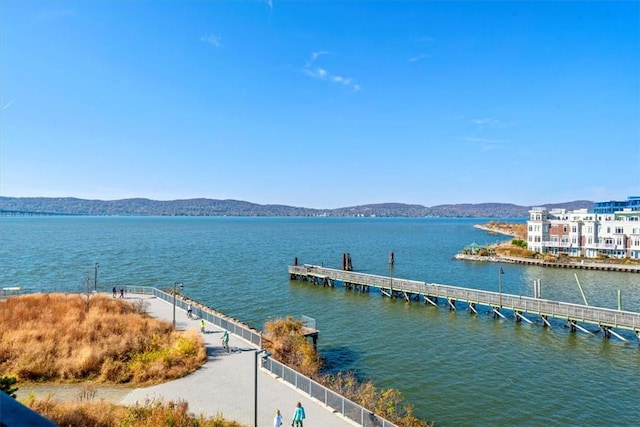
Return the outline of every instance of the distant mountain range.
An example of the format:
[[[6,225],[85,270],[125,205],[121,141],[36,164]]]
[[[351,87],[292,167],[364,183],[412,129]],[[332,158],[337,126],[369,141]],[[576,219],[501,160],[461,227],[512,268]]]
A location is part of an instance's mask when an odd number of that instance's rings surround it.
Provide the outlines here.
[[[340,217],[434,217],[483,218],[526,218],[531,207],[503,203],[451,204],[428,207],[420,205],[396,203],[371,204],[333,209],[317,209],[279,205],[263,205],[237,200],[219,200],[202,198],[182,200],[160,201],[138,198],[109,201],[72,198],[26,198],[0,197],[0,215],[79,215],[102,216],[275,216],[291,217],[296,216],[306,217],[317,216]],[[595,202],[581,200],[571,202],[541,205],[535,205],[549,208],[563,208],[570,210],[587,208],[592,209]]]

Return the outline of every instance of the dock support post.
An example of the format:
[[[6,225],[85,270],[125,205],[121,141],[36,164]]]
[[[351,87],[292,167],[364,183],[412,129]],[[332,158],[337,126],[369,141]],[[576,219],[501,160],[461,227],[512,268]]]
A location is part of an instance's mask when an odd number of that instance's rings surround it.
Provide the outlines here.
[[[500,317],[506,320],[507,320],[505,316],[501,313],[500,313],[499,309],[501,308],[497,307],[494,307],[492,308],[494,315],[494,319],[498,317]]]
[[[469,306],[470,311],[476,314],[477,316],[478,314],[478,313],[475,307],[475,303],[470,303]]]
[[[551,325],[549,321],[548,320],[547,315],[542,315],[541,318],[543,322],[543,327],[547,327],[551,328]]]
[[[576,322],[570,319],[569,318],[569,322],[570,332],[571,332],[575,333],[577,330],[577,326]]]
[[[426,303],[428,303],[436,307],[438,307],[437,302],[437,298],[434,298],[434,300],[430,299],[431,298],[426,295],[424,295],[425,304]],[[640,340],[640,336],[639,334],[639,338]],[[640,332],[639,333],[640,335]]]
[[[523,320],[531,325],[533,322],[527,318],[519,311],[515,311],[516,318],[516,322],[520,322]]]
[[[455,300],[453,299],[448,299],[448,303],[450,307],[449,310],[452,311],[456,311]]]

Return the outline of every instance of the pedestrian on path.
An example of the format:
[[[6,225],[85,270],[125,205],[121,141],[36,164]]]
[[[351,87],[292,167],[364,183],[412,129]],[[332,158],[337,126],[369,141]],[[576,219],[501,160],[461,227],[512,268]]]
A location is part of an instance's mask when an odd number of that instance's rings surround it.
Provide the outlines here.
[[[225,348],[228,353],[229,351],[229,344],[228,346],[229,339],[229,335],[227,330],[225,330],[221,338],[224,350]]]
[[[292,422],[292,426],[297,427],[303,427],[303,421],[305,418],[305,412],[300,402],[298,402],[295,409]]]
[[[205,333],[205,322],[202,318],[201,322],[200,327],[201,325],[201,332],[204,333]]]
[[[275,411],[275,415],[274,420],[273,427],[281,427],[282,425],[282,416],[279,409],[276,409]]]
[[[112,290],[113,296],[113,298],[116,298],[117,296],[117,290],[115,286],[114,286]]]
[[[192,319],[192,306],[190,302],[187,309],[187,314],[188,318]]]

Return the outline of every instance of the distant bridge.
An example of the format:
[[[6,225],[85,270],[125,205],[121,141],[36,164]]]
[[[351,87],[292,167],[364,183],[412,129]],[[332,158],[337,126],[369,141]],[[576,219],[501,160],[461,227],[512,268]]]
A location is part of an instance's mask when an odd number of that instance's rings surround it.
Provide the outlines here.
[[[366,292],[371,288],[378,288],[381,294],[392,298],[400,297],[409,301],[422,299],[426,303],[437,306],[439,299],[445,300],[450,310],[457,310],[459,303],[466,303],[472,313],[478,313],[476,306],[486,306],[493,312],[494,318],[501,317],[506,319],[503,310],[508,310],[512,312],[517,322],[534,323],[527,316],[535,315],[541,318],[544,326],[551,327],[548,318],[560,319],[568,322],[571,331],[580,330],[590,334],[594,334],[580,325],[582,323],[597,325],[606,337],[613,335],[626,342],[624,337],[618,334],[614,329],[619,329],[633,331],[640,341],[640,313],[562,302],[467,288],[416,281],[328,268],[306,264],[302,266],[289,266],[288,271],[291,279],[305,281],[324,286],[342,285],[346,288]]]

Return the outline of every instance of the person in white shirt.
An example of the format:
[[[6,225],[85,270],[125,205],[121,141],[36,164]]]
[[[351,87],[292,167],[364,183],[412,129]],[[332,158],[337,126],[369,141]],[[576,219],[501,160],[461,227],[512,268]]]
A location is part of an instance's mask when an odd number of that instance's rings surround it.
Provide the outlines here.
[[[276,409],[275,412],[274,422],[273,426],[276,427],[281,427],[282,425],[282,416],[280,413],[279,409]]]

